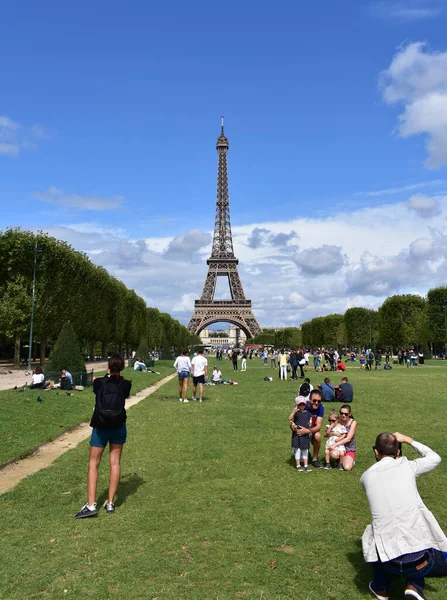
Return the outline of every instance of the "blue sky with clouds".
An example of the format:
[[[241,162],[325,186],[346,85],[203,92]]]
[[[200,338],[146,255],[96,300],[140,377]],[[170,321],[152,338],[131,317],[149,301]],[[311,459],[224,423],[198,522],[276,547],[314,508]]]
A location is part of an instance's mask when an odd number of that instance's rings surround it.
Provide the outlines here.
[[[0,28],[1,75],[0,84],[0,228],[12,226],[45,231],[72,244],[135,289],[150,304],[170,312],[186,323],[204,282],[213,226],[217,163],[215,143],[223,113],[231,147],[228,157],[232,223],[243,285],[263,326],[295,324],[315,315],[338,311],[354,305],[377,306],[389,293],[420,292],[444,282],[447,271],[447,41],[447,2],[439,0],[393,0],[369,2],[266,2],[186,3],[176,0],[160,3],[83,0],[70,4],[47,0],[38,3],[28,0],[3,6]]]

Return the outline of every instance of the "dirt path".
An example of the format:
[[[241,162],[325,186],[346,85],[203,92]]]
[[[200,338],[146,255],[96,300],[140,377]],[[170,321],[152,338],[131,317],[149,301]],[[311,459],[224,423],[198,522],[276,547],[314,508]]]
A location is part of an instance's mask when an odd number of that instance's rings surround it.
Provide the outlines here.
[[[82,441],[88,438],[92,432],[89,423],[82,423],[74,429],[59,436],[54,440],[39,447],[34,453],[27,457],[6,466],[0,470],[0,495],[11,490],[23,479],[33,474],[42,469],[50,466],[56,459],[69,450],[74,448]],[[155,384],[142,390],[126,401],[126,410],[153,393],[163,385],[177,376],[175,373],[164,378]]]

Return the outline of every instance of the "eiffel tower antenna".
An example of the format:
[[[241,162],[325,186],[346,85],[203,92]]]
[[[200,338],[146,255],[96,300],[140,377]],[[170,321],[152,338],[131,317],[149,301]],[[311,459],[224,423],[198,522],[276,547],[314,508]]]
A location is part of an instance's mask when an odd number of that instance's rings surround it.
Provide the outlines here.
[[[217,192],[214,232],[211,254],[207,261],[208,271],[200,299],[195,301],[195,306],[193,314],[188,324],[188,328],[191,333],[199,334],[203,329],[216,322],[229,322],[241,328],[248,338],[263,332],[251,310],[251,300],[246,299],[239,275],[237,266],[239,261],[234,254],[231,228],[227,165],[227,153],[229,149],[229,142],[224,133],[224,116],[221,120],[221,134],[217,140],[216,147],[218,154]],[[231,300],[213,300],[218,276],[227,277],[231,295]]]

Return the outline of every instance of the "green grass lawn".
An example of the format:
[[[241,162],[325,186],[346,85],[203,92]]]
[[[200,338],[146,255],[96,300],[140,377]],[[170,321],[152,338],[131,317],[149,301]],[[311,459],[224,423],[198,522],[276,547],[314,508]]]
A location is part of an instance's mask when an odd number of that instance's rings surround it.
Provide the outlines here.
[[[124,450],[116,513],[108,516],[103,510],[97,518],[77,521],[72,516],[86,500],[87,441],[58,459],[53,466],[21,482],[15,490],[0,497],[1,528],[3,535],[0,558],[0,599],[31,599],[35,598],[188,600],[223,599],[357,600],[369,598],[370,568],[364,564],[359,541],[370,516],[359,475],[374,462],[371,448],[378,432],[400,430],[427,444],[446,457],[447,443],[443,428],[447,362],[409,370],[395,366],[391,372],[359,372],[357,365],[346,372],[356,391],[352,409],[359,424],[357,465],[351,473],[318,470],[311,473],[297,473],[291,458],[288,416],[293,407],[297,384],[278,380],[275,372],[257,361],[247,361],[249,370],[234,377],[241,385],[206,387],[205,403],[179,404],[175,379],[128,412],[128,442]],[[446,469],[443,462],[437,470],[419,479],[420,494],[443,527],[447,530]],[[431,600],[447,598],[447,581],[428,580],[427,595]],[[98,503],[106,499],[108,468],[103,463],[98,490]],[[396,580],[392,597],[403,597],[403,585]],[[231,375],[231,362],[220,362],[224,375]],[[323,375],[309,372],[313,384],[321,383]],[[262,381],[266,373],[275,375],[272,383]],[[338,382],[341,376],[334,373],[333,382]]]
[[[58,435],[82,422],[90,420],[94,404],[94,397],[91,387],[87,387],[84,391],[72,391],[68,397],[64,390],[52,390],[48,392],[37,390],[26,389],[23,393],[12,390],[0,391],[1,420],[0,431],[0,465],[13,459],[23,457],[39,445],[54,438]],[[133,371],[131,368],[125,369],[124,376],[132,380],[132,395],[173,372],[172,361],[157,361],[156,366],[153,370],[160,371],[160,375]],[[36,402],[39,396],[43,403]]]

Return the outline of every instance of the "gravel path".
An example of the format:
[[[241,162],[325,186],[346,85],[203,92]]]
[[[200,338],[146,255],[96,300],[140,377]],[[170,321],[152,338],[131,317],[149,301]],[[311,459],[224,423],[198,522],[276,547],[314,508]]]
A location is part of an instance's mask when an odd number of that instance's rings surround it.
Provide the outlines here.
[[[30,386],[32,372],[25,369],[14,369],[2,366],[0,368],[0,391],[14,388],[17,384],[18,388],[26,383]],[[107,369],[107,361],[102,362],[88,363],[86,365],[87,371],[94,369],[95,372],[105,370]]]

